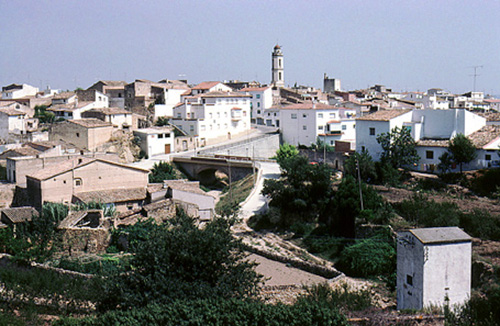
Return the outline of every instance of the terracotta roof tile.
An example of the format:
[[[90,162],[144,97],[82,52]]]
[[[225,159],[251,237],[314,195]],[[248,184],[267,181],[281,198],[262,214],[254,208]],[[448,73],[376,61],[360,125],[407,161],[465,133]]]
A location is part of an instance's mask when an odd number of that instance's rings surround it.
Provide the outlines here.
[[[217,85],[222,82],[216,81],[207,81],[199,84],[192,88],[194,90],[207,90]]]
[[[24,206],[26,207],[20,207],[3,209],[2,212],[2,218],[6,217],[11,223],[19,223],[27,221],[31,221],[33,215],[37,216],[39,215],[38,213],[34,208],[29,206]]]
[[[411,112],[411,110],[407,109],[401,109],[399,110],[382,110],[363,116],[356,119],[356,120],[377,121],[390,121],[390,120],[399,116],[406,113]]]
[[[95,118],[84,118],[82,119],[76,119],[68,120],[66,121],[72,123],[88,128],[92,128],[101,127],[112,126],[112,124]]]
[[[129,189],[115,189],[95,191],[85,192],[80,193],[72,195],[77,199],[83,202],[98,201],[105,203],[115,203],[131,201],[140,200],[144,200],[146,197],[146,188],[131,188]]]

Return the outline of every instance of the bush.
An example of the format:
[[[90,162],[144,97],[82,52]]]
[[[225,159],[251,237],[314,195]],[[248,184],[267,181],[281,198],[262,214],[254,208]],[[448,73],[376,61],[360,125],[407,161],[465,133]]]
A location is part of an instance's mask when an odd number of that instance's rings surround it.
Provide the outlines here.
[[[405,200],[399,203],[395,203],[394,207],[397,213],[414,225],[420,227],[435,227],[458,226],[460,222],[460,212],[456,204],[448,202],[438,203],[433,200],[429,200],[420,194],[416,194],[409,200]]]
[[[496,193],[497,189],[500,185],[500,169],[492,169],[488,170],[484,170],[480,171],[481,175],[477,177],[471,181],[471,185],[470,187],[472,191],[478,195],[483,196],[491,196]]]
[[[445,190],[447,187],[447,183],[440,179],[430,178],[421,178],[423,179],[418,179],[417,183],[417,187],[420,189],[430,191],[430,190],[439,191]]]
[[[339,261],[335,266],[350,275],[362,277],[388,275],[392,274],[396,269],[396,256],[395,241],[389,233],[381,233],[371,238],[361,240],[354,244],[344,249],[341,254]]]
[[[460,219],[460,227],[464,229],[471,236],[489,240],[500,241],[500,218],[497,216],[492,216],[488,211],[479,209],[475,209],[469,213],[465,213],[461,214]]]
[[[443,181],[448,184],[458,184],[463,186],[467,186],[467,180],[465,175],[460,173],[444,173],[439,175],[439,178]]]

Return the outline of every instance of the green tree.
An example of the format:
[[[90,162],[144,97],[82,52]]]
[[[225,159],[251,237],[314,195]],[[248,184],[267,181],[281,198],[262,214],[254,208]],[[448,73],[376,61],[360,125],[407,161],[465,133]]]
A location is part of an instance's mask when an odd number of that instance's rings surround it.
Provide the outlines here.
[[[453,161],[453,155],[449,152],[448,151],[444,153],[439,157],[440,163],[438,164],[438,168],[442,173],[446,173],[450,171],[451,171],[451,169]]]
[[[170,120],[166,117],[158,117],[158,118],[155,123],[155,126],[168,126],[170,124]]]
[[[344,163],[344,172],[346,175],[350,175],[357,179],[358,177],[358,169],[359,167],[360,176],[362,181],[367,182],[374,181],[376,177],[375,165],[372,158],[367,150],[362,150],[360,153],[356,152],[347,159]]]
[[[454,162],[460,166],[460,172],[463,173],[463,164],[467,164],[476,158],[476,148],[472,142],[469,138],[462,134],[459,134],[449,141],[448,149],[452,156]]]
[[[264,180],[264,187],[262,193],[271,197],[270,205],[279,208],[281,217],[280,222],[281,226],[289,226],[297,222],[314,222],[325,208],[333,192],[331,185],[331,179],[332,171],[325,165],[313,165],[309,164],[308,159],[299,155],[293,155],[280,158],[280,166],[282,173],[282,178],[278,180],[268,179]]]
[[[178,174],[175,169],[173,165],[167,162],[161,161],[159,162],[154,164],[150,174],[149,175],[149,182],[152,183],[161,183],[165,180],[172,180],[179,179]]]
[[[176,299],[219,298],[244,297],[255,291],[262,277],[253,270],[255,264],[248,261],[239,241],[234,238],[230,229],[230,222],[225,219],[216,219],[207,223],[202,229],[195,224],[195,220],[179,210],[176,217],[161,225],[155,226],[149,235],[148,240],[137,243],[134,249],[134,255],[130,263],[131,267],[124,273],[117,273],[108,277],[104,285],[103,297],[100,303],[100,309],[142,307],[153,303],[165,304]]]
[[[420,158],[417,153],[416,148],[416,144],[411,135],[410,129],[406,127],[398,128],[400,127],[395,127],[390,132],[379,134],[377,137],[377,141],[381,146],[383,150],[380,161],[388,163],[394,168],[404,168],[409,166],[418,162]]]
[[[284,145],[280,145],[280,147],[276,153],[275,159],[280,166],[283,164],[286,159],[300,155],[299,154],[299,150],[294,146],[287,143],[282,144]]]

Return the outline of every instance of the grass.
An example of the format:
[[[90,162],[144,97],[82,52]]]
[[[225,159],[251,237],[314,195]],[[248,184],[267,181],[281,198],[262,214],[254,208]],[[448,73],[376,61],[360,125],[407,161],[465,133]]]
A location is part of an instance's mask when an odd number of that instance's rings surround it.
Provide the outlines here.
[[[250,194],[253,188],[254,184],[254,174],[249,174],[244,178],[232,183],[230,188],[227,193],[222,196],[217,204],[215,208],[217,214],[225,216],[229,216],[234,214],[239,208],[240,203],[244,201]]]

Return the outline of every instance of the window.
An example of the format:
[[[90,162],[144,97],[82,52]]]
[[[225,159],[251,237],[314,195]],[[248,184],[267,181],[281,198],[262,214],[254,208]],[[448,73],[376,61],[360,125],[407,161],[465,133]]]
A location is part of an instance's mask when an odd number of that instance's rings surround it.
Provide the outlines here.
[[[412,276],[407,274],[406,277],[406,283],[409,285],[413,286],[413,278]]]
[[[491,154],[486,154],[485,156],[485,160],[490,161],[491,159]]]
[[[278,80],[282,80],[282,74],[280,71],[279,74]]]
[[[303,125],[303,130],[307,130],[307,126],[305,125]]]
[[[323,130],[323,126],[321,125],[322,126],[318,126],[318,130]]]
[[[432,159],[434,158],[434,154],[433,151],[426,151],[426,159]]]
[[[209,113],[209,118],[211,119],[213,117],[212,113]]]
[[[80,134],[78,133],[76,133],[76,137],[80,137]]]
[[[170,133],[166,133],[168,134],[164,134],[165,139],[166,138],[170,138]]]
[[[334,146],[332,145],[334,145],[334,141],[332,140],[330,141],[330,145]]]
[[[181,118],[181,113],[177,113],[177,118]]]
[[[164,137],[164,135],[162,134],[158,134],[158,138],[160,139]]]
[[[190,125],[190,132],[194,132],[194,126],[192,125]]]
[[[205,125],[201,125],[200,127],[201,131],[205,131],[206,130],[206,126]]]
[[[330,118],[336,118],[336,114],[335,113],[331,113],[329,114]]]
[[[76,186],[78,187],[82,185],[82,179],[80,178],[76,178],[74,179],[75,183],[75,187]]]
[[[293,114],[292,112],[291,117],[291,119],[297,119],[297,114]]]
[[[369,135],[375,135],[375,128],[369,128]]]
[[[307,114],[303,114],[303,118],[307,118]]]
[[[323,114],[321,113],[319,113],[318,116],[318,118],[321,118],[319,119],[323,118]]]
[[[260,99],[261,95],[260,97],[260,94],[256,94],[256,98],[259,99]]]
[[[260,102],[257,102],[257,107],[260,107]]]
[[[282,66],[282,59],[280,59],[278,60],[279,64],[280,69]],[[280,78],[281,80],[281,77]]]
[[[262,112],[259,110],[257,110],[257,114],[260,114]]]
[[[342,125],[342,130],[346,130],[347,128],[347,126],[346,125]]]

